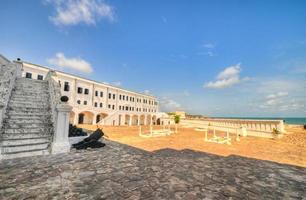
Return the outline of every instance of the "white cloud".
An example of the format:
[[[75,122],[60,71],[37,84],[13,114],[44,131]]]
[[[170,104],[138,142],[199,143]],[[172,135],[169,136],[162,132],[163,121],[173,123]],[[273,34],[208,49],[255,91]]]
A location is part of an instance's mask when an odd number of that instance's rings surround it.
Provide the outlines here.
[[[210,43],[206,43],[206,44],[201,45],[206,48],[211,49],[215,48],[215,45]]]
[[[144,94],[150,95],[148,94],[150,94],[150,90],[144,90]]]
[[[80,58],[68,58],[62,53],[57,53],[55,56],[55,57],[48,59],[47,62],[51,65],[62,68],[68,68],[77,71],[87,73],[91,73],[93,70],[90,64],[86,61]]]
[[[114,9],[109,5],[103,1],[99,0],[57,0],[51,1],[53,0],[47,0],[47,2],[53,5],[55,9],[56,13],[54,16],[49,17],[52,22],[56,25],[61,26],[65,26],[76,25],[82,23],[89,25],[93,25],[101,19],[105,19],[109,21],[114,21]]]
[[[226,68],[218,74],[216,78],[218,80],[214,81],[211,81],[205,84],[204,85],[205,88],[221,89],[232,86],[241,82],[249,80],[249,78],[248,77],[240,78],[240,74],[241,70],[240,63],[236,64],[238,65],[231,66]]]
[[[177,110],[181,110],[182,108],[182,107],[179,103],[174,100],[167,97],[162,97],[160,101],[160,109],[165,112],[172,112]]]
[[[288,96],[288,92],[276,92],[278,93],[268,95],[266,98],[269,99],[274,99],[286,96]]]
[[[259,106],[260,108],[267,109],[275,109],[283,112],[284,111],[292,111],[302,109],[306,106],[304,104],[301,100],[299,101],[293,98],[286,98],[290,95],[289,94],[288,92],[275,92],[277,93],[270,94],[265,97],[265,100],[263,104]]]
[[[119,81],[115,81],[117,82],[113,82],[114,87],[115,86],[119,86],[118,87],[122,85],[123,84]]]

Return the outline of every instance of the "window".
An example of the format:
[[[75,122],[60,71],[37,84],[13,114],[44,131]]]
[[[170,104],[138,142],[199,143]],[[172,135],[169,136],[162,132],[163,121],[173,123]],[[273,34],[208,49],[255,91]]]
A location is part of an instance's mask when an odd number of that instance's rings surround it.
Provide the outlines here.
[[[37,80],[43,80],[43,76],[42,75],[38,75],[37,78]]]
[[[98,91],[95,91],[95,95],[97,98],[98,94]]]
[[[103,97],[103,92],[100,92],[100,97]]]
[[[89,94],[89,89],[86,88],[84,91],[84,94]]]
[[[70,82],[64,82],[64,91],[69,91],[70,90],[69,83]]]
[[[77,92],[80,94],[82,94],[83,90],[83,88],[79,87],[78,86]]]
[[[109,93],[109,99],[111,99],[111,93]]]
[[[108,106],[109,110],[111,107],[110,103]]]
[[[26,72],[26,78],[27,78],[31,79],[32,77],[32,73],[30,73]]]
[[[112,107],[113,111],[115,109],[115,105],[113,105]]]
[[[84,101],[84,105],[87,105],[87,101]]]
[[[79,100],[76,101],[78,102],[76,103],[81,104],[81,101]]]
[[[132,101],[132,97],[130,97],[130,101]]]
[[[122,95],[120,93],[119,98],[120,101],[122,99]]]
[[[126,101],[130,100],[129,99],[128,95],[127,97],[126,95]]]
[[[125,109],[127,112],[129,108],[128,107],[127,105],[125,108]]]
[[[100,105],[101,109],[103,106],[103,104],[101,102]]]
[[[125,95],[123,95],[123,100],[125,100]]]
[[[121,106],[119,106],[119,110],[121,110]]]
[[[96,108],[98,104],[97,103],[96,101],[94,104],[94,105]]]
[[[113,94],[113,99],[115,99],[115,94]]]

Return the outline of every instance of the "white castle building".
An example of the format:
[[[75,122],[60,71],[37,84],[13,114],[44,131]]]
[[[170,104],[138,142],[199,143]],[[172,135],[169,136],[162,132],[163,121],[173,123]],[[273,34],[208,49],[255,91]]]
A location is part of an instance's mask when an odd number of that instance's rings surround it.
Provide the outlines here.
[[[73,124],[92,124],[120,126],[121,125],[151,125],[166,124],[170,123],[170,118],[164,113],[160,113],[158,109],[158,100],[153,96],[139,93],[80,77],[45,67],[18,60],[13,62],[0,55],[0,159],[5,158],[11,158],[36,155],[45,155],[51,153],[59,153],[68,152],[70,148],[68,137],[69,122]],[[69,98],[63,98],[65,96]]]
[[[54,70],[56,73],[58,78],[58,82],[61,88],[61,96],[68,96],[69,100],[68,103],[74,108],[70,114],[70,122],[73,124],[90,124],[113,125],[139,125],[162,124],[161,120],[159,117],[158,103],[157,99],[153,96],[132,91],[113,86],[73,75],[59,71]],[[22,77],[31,79],[44,80],[48,72],[53,69],[22,61],[14,61],[22,66]]]

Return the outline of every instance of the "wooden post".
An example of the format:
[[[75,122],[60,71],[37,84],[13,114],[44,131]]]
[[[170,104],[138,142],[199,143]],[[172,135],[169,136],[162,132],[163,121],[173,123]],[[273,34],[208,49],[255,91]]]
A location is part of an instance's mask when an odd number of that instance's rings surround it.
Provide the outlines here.
[[[139,128],[139,135],[142,135],[142,130],[140,125]]]
[[[227,129],[227,134],[226,141],[227,139],[227,144],[230,144],[229,139],[230,139],[229,134],[229,129]]]
[[[150,131],[151,137],[153,134],[153,129],[151,124],[150,126]]]

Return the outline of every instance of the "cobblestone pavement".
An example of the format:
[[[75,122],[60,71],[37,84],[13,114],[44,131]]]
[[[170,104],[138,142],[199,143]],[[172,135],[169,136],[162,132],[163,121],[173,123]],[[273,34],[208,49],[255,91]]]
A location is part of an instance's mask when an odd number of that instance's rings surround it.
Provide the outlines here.
[[[111,199],[185,199],[189,200],[198,199],[306,199],[306,168],[297,167],[259,160],[236,156],[223,157],[190,150],[179,151],[170,149],[165,149],[151,153],[118,143],[107,141],[107,146],[101,149],[81,151],[74,151],[68,154],[51,156],[26,158],[0,161],[0,199]]]

